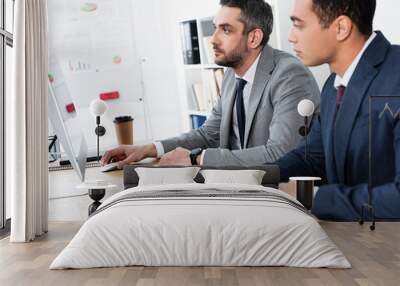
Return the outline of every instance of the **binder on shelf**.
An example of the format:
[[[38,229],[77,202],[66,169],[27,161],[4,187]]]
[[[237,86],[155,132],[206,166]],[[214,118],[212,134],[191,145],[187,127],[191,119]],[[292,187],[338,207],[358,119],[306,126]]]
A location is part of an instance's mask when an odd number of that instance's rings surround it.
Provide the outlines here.
[[[201,127],[204,123],[206,121],[207,117],[202,115],[191,115],[192,123],[192,127],[193,129],[197,129]]]
[[[190,21],[181,22],[182,43],[182,47],[184,64],[200,64],[200,55],[198,35],[197,28],[197,24],[195,20]]]
[[[215,64],[215,56],[212,43],[211,42],[211,36],[207,36],[209,37],[204,37],[203,40],[204,48],[208,64]]]

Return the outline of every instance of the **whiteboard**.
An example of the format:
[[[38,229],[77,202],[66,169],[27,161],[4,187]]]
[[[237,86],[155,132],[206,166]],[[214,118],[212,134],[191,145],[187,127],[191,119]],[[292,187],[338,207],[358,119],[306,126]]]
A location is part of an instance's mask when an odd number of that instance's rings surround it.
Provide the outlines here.
[[[48,6],[49,38],[50,62],[56,59],[64,76],[66,88],[69,92],[69,96],[81,118],[79,124],[85,131],[85,135],[90,155],[95,153],[96,146],[95,119],[90,113],[88,108],[91,101],[104,93],[119,91],[119,98],[107,101],[109,107],[107,112],[101,119],[101,123],[106,129],[106,134],[100,140],[100,149],[104,151],[117,144],[113,122],[115,116],[131,115],[134,119],[134,138],[135,142],[148,140],[150,136],[145,116],[147,107],[143,93],[141,65],[137,55],[134,40],[132,20],[132,0],[94,0],[90,1],[70,0],[48,0]],[[65,92],[54,89],[55,96],[65,97]],[[49,69],[49,76],[54,77],[55,72],[50,64]]]

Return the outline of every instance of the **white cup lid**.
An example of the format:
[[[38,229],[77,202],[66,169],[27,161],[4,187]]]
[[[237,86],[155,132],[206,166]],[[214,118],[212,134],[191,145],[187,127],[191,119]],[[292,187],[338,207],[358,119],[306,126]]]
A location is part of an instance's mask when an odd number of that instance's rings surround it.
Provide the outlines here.
[[[289,180],[294,181],[318,181],[323,180],[319,177],[290,177]]]
[[[105,189],[117,187],[118,186],[114,184],[110,184],[109,182],[102,180],[88,180],[81,184],[76,187],[76,188],[81,189]]]

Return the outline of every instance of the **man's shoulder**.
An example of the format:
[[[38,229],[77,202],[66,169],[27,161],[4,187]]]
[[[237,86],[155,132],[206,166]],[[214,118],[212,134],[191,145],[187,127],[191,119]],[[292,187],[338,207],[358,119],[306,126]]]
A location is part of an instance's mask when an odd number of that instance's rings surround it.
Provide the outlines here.
[[[308,68],[302,63],[300,59],[289,53],[281,50],[275,49],[273,49],[273,59],[275,68],[274,69],[273,73],[284,73],[288,75],[290,74],[300,72],[298,71],[304,72],[311,75]]]
[[[272,49],[272,52],[274,64],[274,68],[270,74],[270,78],[268,84],[270,88],[265,90],[271,90],[271,96],[278,98],[282,96],[285,96],[286,92],[290,91],[298,96],[313,98],[314,102],[319,101],[320,91],[317,82],[309,69],[295,56],[287,52],[276,49]]]
[[[391,45],[391,49],[396,52],[399,53],[400,53],[400,45]]]
[[[400,46],[398,45],[391,45],[386,54],[383,62],[382,62],[377,66],[376,67],[379,74],[376,78],[379,83],[383,78],[386,83],[393,81],[398,82],[399,82],[400,78]]]
[[[303,63],[296,57],[288,52],[277,49],[273,49],[273,55],[274,61],[278,66],[278,64],[281,65],[291,64],[298,65],[305,67]]]
[[[399,67],[400,61],[400,45],[391,45],[391,48],[390,46],[388,57],[386,58],[386,62],[390,62],[388,63],[393,64],[395,63],[395,66]],[[394,61],[396,62],[393,62]]]

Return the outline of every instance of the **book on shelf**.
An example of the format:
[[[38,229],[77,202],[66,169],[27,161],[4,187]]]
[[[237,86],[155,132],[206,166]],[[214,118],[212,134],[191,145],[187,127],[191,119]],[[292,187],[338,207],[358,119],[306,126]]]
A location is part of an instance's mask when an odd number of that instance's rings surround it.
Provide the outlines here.
[[[208,102],[209,110],[211,110],[214,105],[218,102],[219,96],[218,88],[215,76],[214,70],[210,69],[208,70],[206,70],[209,89],[209,95]]]
[[[208,65],[209,64],[214,64],[215,62],[215,56],[212,43],[211,42],[211,36],[207,36],[209,37],[203,37],[204,49],[206,56]]]
[[[222,83],[224,75],[224,71],[221,67],[221,69],[218,69],[214,70],[215,81],[216,81],[218,92],[219,97],[221,94]]]
[[[196,109],[200,111],[205,111],[207,108],[206,101],[204,95],[204,87],[203,83],[199,82],[197,83],[195,83],[191,86],[193,87],[194,101],[197,104]]]
[[[200,57],[199,42],[197,28],[197,24],[195,20],[190,21],[186,21],[181,23],[181,30],[182,48],[184,64],[200,64]]]
[[[194,129],[198,129],[199,128],[203,125],[207,118],[206,116],[202,115],[191,115],[192,124],[192,128]]]

